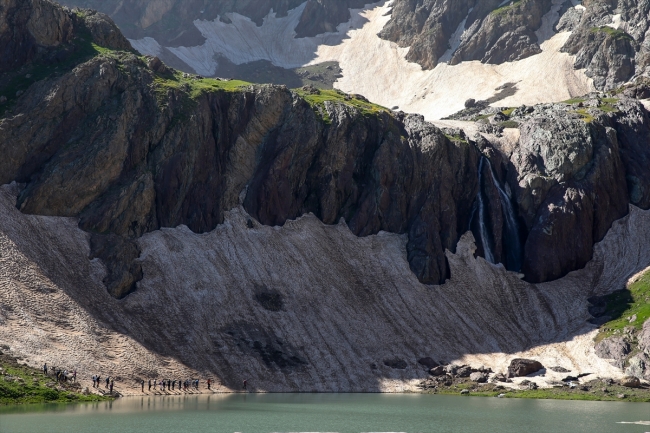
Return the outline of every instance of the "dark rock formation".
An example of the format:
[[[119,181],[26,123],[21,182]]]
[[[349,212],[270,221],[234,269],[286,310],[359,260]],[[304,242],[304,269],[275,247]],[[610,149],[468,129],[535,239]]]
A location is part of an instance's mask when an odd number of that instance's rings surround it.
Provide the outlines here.
[[[389,358],[391,359],[386,359],[383,361],[384,365],[385,365],[393,369],[406,369],[408,364],[404,360],[397,358]]]
[[[396,0],[390,21],[380,33],[381,37],[395,42],[402,46],[411,46],[407,59],[416,62],[426,68],[434,68],[442,55],[450,48],[449,42],[453,34],[465,20],[464,30],[466,30],[463,41],[453,54],[451,65],[467,60],[479,60],[485,63],[500,63],[524,58],[541,52],[535,32],[541,25],[541,18],[550,10],[551,0],[532,0],[499,7],[501,1],[495,0],[487,1],[467,0],[450,2],[439,0],[420,0],[414,1]]]
[[[517,358],[512,360],[508,368],[508,377],[521,377],[529,375],[534,373],[544,368],[542,364],[538,361],[519,358]]]
[[[420,359],[419,358],[418,362],[421,366],[422,365],[428,369],[432,369],[439,366],[439,364],[434,360],[430,357],[425,357]]]
[[[602,89],[610,89],[620,86],[635,75],[642,75],[650,63],[650,41],[646,40],[646,34],[650,26],[648,18],[650,10],[650,1],[646,0],[637,1],[625,0],[614,2],[606,0],[594,0],[585,4],[586,9],[581,17],[578,25],[571,25],[574,31],[563,50],[576,56],[575,68],[586,68],[588,76],[592,77],[597,88]],[[618,14],[624,25],[614,29],[613,17]]]

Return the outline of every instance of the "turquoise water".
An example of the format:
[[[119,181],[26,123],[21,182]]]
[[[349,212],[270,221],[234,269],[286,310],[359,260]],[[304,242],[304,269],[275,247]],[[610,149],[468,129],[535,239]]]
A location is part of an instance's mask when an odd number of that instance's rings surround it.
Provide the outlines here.
[[[64,405],[41,405],[0,408],[0,433],[20,433],[135,432],[139,433],[196,432],[439,432],[460,433],[488,432],[511,433],[566,433],[570,432],[601,433],[631,432],[640,433],[650,431],[650,404],[635,403],[508,399],[426,395],[346,394],[237,394],[231,395],[148,397],[126,397],[113,402]],[[619,423],[645,421],[648,425]]]

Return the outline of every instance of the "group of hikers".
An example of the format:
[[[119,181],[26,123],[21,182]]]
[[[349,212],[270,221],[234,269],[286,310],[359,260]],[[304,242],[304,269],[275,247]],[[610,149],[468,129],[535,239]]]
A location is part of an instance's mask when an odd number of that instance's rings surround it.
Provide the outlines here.
[[[114,379],[113,379],[109,376],[108,375],[105,379],[105,388],[108,389],[111,394],[113,391],[114,383]],[[93,384],[93,388],[100,388],[101,380],[101,376],[99,375],[93,375],[92,378]]]
[[[160,389],[162,391],[173,391],[177,389],[186,392],[191,389],[199,390],[200,379],[186,379],[185,381],[179,380],[174,380],[168,379],[166,380],[148,379],[148,391]],[[207,389],[211,391],[212,380],[207,378]],[[144,392],[145,383],[143,379],[140,382],[142,392]]]
[[[52,372],[57,382],[68,382],[66,381],[76,382],[77,375],[77,371],[70,372],[67,370],[63,370],[54,366],[50,367],[49,368],[46,362],[43,366],[43,374],[48,377],[48,372]]]
[[[200,379],[173,380],[169,379],[165,380],[148,379],[148,392],[159,390],[163,392],[168,391],[175,391],[175,390],[187,392],[193,390],[199,391]],[[48,377],[48,372],[53,372],[57,382],[64,382],[71,381],[76,382],[77,376],[77,370],[71,372],[53,367],[49,367],[46,362],[43,366],[43,374]],[[107,375],[103,381],[107,390],[112,394],[114,386],[114,379]],[[102,378],[100,375],[92,375],[93,388],[101,388]],[[144,394],[145,388],[145,380],[140,379],[139,382],[141,390]],[[211,390],[212,384],[212,379],[206,379],[207,390]],[[243,380],[243,389],[247,391],[247,380]]]

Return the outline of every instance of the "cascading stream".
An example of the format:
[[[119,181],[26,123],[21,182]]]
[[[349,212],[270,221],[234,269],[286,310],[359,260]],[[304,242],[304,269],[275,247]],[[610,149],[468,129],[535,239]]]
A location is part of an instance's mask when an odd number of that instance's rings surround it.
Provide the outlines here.
[[[521,247],[519,227],[512,202],[510,198],[501,186],[495,175],[493,167],[490,163],[490,171],[494,184],[498,190],[501,198],[501,208],[504,216],[505,228],[505,234],[504,238],[505,244],[505,253],[507,260],[508,269],[514,271],[520,271],[522,266],[521,259],[522,254]]]
[[[483,174],[484,161],[488,158],[481,157],[479,164],[478,173],[479,186],[478,197],[479,230],[480,232],[481,242],[484,252],[484,258],[491,263],[495,263],[494,255],[492,251],[488,229],[486,223],[486,213],[487,213],[484,195],[484,178]]]
[[[498,191],[500,200],[500,206],[504,219],[503,240],[504,250],[504,254],[503,258],[508,270],[515,271],[520,271],[522,264],[522,249],[520,239],[519,227],[514,207],[510,198],[501,185],[496,176],[493,168],[487,157],[481,157],[479,164],[478,171],[479,189],[477,199],[479,236],[484,252],[484,258],[491,263],[496,263],[493,243],[488,226],[487,218],[489,213],[486,192],[485,194],[486,181],[491,180]],[[490,177],[484,176],[485,163],[489,165]]]

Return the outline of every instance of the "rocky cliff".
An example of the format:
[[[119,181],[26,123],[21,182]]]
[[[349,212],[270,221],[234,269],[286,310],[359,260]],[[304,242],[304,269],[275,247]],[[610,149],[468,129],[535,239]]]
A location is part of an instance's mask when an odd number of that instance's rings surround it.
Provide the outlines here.
[[[418,116],[392,113],[359,97],[310,89],[294,91],[272,86],[251,86],[241,82],[206,79],[170,70],[157,59],[132,54],[107,17],[90,13],[76,13],[56,8],[49,2],[22,2],[33,16],[44,7],[55,11],[53,28],[68,29],[45,40],[33,39],[40,56],[3,75],[8,97],[0,123],[0,147],[5,157],[0,163],[0,183],[15,181],[25,184],[17,204],[25,213],[79,217],[81,227],[93,234],[93,254],[109,263],[110,272],[106,282],[112,294],[120,297],[134,290],[142,272],[133,262],[139,253],[132,241],[152,230],[184,224],[197,233],[210,231],[223,221],[224,213],[242,202],[247,212],[264,225],[277,225],[311,212],[328,225],[344,220],[355,235],[365,236],[384,231],[408,235],[408,261],[421,282],[437,285],[449,277],[444,251],[454,251],[460,236],[471,227],[479,241],[480,252],[494,262],[504,262],[510,270],[522,271],[530,282],[549,281],[584,266],[590,258],[593,244],[603,239],[612,222],[626,214],[628,202],[648,209],[650,185],[640,163],[647,158],[648,114],[640,104],[624,97],[607,102],[607,110],[599,109],[600,99],[589,102],[595,107],[583,113],[568,104],[543,106],[512,114],[512,121],[521,123],[519,146],[505,153],[487,143],[477,143],[463,135],[445,134]],[[13,32],[12,3],[7,2],[4,40]],[[483,154],[489,156],[490,164],[479,163]],[[58,64],[59,53],[67,53]]]
[[[171,357],[179,340],[214,347],[203,355],[184,357],[182,365],[219,372],[229,387],[237,374],[230,366],[243,355],[261,362],[245,368],[261,379],[266,368],[276,371],[265,389],[290,390],[302,382],[315,389],[338,389],[314,377],[293,381],[287,374],[308,374],[305,365],[318,365],[318,373],[343,377],[338,369],[315,360],[330,353],[305,350],[305,336],[324,332],[328,337],[311,337],[324,345],[349,344],[320,327],[338,308],[336,326],[344,327],[355,308],[363,312],[358,336],[376,319],[378,336],[387,328],[400,357],[426,356],[434,350],[431,341],[458,346],[439,351],[448,359],[489,351],[511,353],[589,333],[587,298],[622,287],[628,276],[650,265],[645,244],[650,197],[648,112],[638,100],[649,92],[645,80],[607,94],[597,93],[564,103],[499,110],[479,104],[480,129],[498,134],[507,126],[517,137],[508,144],[489,133],[468,138],[461,130],[440,130],[417,116],[391,111],[368,102],[363,96],[308,88],[297,89],[205,78],[172,70],[155,57],[136,55],[108,17],[91,12],[63,9],[46,0],[0,0],[0,51],[12,65],[0,74],[0,184],[15,183],[2,192],[2,296],[1,323],[22,323],[14,305],[32,314],[28,297],[58,293],[80,316],[64,326],[73,330],[107,324],[142,353]],[[341,356],[347,366],[362,359],[369,367],[362,377],[419,378],[420,372],[392,372],[395,355],[350,343],[351,355]],[[317,328],[289,334],[301,317],[322,317]],[[192,317],[192,336],[166,318]],[[342,389],[377,390],[348,376]],[[200,323],[213,308],[224,309],[223,320]],[[249,305],[252,316],[238,322],[236,305]],[[497,315],[501,318],[485,342],[481,337]],[[317,316],[315,310],[330,293],[334,297]],[[150,312],[165,303],[165,320]],[[282,332],[262,326],[264,316],[274,323]],[[208,360],[209,353],[222,354],[223,364]],[[422,330],[413,341],[407,336],[416,326]],[[49,227],[64,234],[49,240]],[[393,311],[398,299],[407,306]]]

